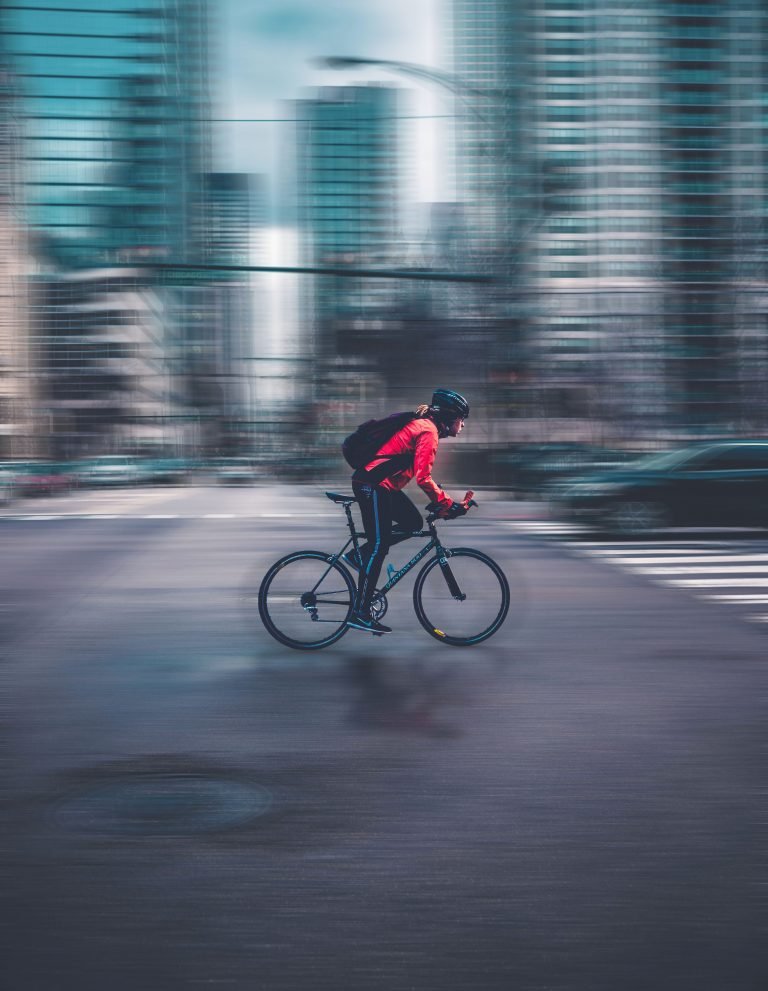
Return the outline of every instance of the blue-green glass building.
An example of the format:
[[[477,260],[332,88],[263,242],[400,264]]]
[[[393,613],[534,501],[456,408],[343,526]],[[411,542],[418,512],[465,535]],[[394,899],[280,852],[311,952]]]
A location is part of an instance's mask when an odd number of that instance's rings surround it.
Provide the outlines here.
[[[401,149],[398,134],[398,90],[380,85],[325,87],[315,97],[297,103],[297,207],[303,264],[327,268],[385,268],[401,260],[400,222],[402,177]],[[312,336],[307,347],[336,364],[350,356],[364,338],[380,338],[388,332],[386,326],[397,291],[390,280],[329,276],[314,277],[302,293],[302,322]],[[359,369],[353,375],[359,381]]]
[[[145,258],[194,259],[202,200],[201,177],[208,167],[207,110],[207,4],[202,0],[116,0],[107,4],[86,0],[13,1],[0,4],[0,40],[3,61],[14,75],[24,129],[24,194],[27,220],[41,255],[60,265],[78,267]]]
[[[218,417],[221,405],[213,381],[218,369],[219,331],[211,319],[212,295],[205,279],[182,287],[159,284],[137,264],[206,261],[210,248],[205,172],[209,171],[208,46],[208,0],[114,0],[108,4],[79,0],[5,0],[0,5],[0,62],[13,81],[15,99],[17,200],[34,264],[30,295],[39,407],[50,426],[49,451],[70,455],[146,446],[175,451],[204,443],[200,422]]]

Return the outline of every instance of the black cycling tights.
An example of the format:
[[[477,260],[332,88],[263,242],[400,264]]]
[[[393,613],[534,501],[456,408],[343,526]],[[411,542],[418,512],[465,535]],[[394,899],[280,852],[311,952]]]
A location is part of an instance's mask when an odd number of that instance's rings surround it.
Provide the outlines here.
[[[406,539],[423,526],[423,518],[411,500],[403,493],[358,481],[353,478],[353,490],[359,504],[367,541],[361,548],[362,560],[355,611],[363,615],[367,614],[376,588],[385,557],[390,547]]]

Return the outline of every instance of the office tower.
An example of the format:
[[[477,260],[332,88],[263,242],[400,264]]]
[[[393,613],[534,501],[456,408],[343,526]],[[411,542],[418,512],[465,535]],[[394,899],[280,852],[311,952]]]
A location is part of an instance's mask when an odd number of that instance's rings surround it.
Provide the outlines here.
[[[87,339],[98,352],[103,346],[94,339],[94,316],[76,343],[65,329],[81,303],[98,312],[103,294],[124,300],[125,284],[116,267],[167,261],[192,263],[205,261],[206,200],[201,182],[209,161],[207,90],[207,0],[145,0],[113,3],[19,0],[0,6],[0,48],[18,83],[17,110],[24,135],[20,174],[25,220],[40,270],[40,299],[35,306],[37,334],[46,347],[37,349],[57,371],[56,398],[40,397],[58,410],[63,409],[61,376],[67,367],[81,391],[83,412],[93,400]],[[153,327],[166,361],[176,377],[179,422],[191,422],[195,407],[207,398],[208,376],[218,344],[210,331],[208,288],[204,276],[181,286],[153,283],[152,273],[143,277],[162,314],[162,324]],[[96,437],[108,446],[126,434],[124,406],[106,402]],[[108,358],[112,376],[132,382],[135,370],[126,352],[121,373],[117,345]],[[78,302],[70,305],[72,272],[81,272]],[[84,413],[68,436],[77,436],[88,446],[83,430],[89,419]],[[111,434],[103,424],[110,408],[118,419]],[[104,289],[104,271],[112,273],[114,290]],[[177,428],[168,429],[167,445],[176,446]],[[116,317],[112,313],[104,326],[113,330]],[[124,343],[134,356],[138,342]],[[61,348],[61,356],[53,358],[51,346]],[[129,300],[124,320],[135,310]],[[58,291],[51,288],[55,279],[63,280]],[[70,389],[66,403],[73,404],[76,398]]]
[[[206,3],[202,0],[145,0],[107,4],[51,0],[42,7],[36,0],[20,0],[0,7],[0,43],[19,83],[19,115],[25,124],[24,182],[27,222],[53,261],[65,267],[99,265],[137,258],[193,259],[196,254],[197,211],[203,201],[198,187],[208,159],[207,110]]]
[[[512,39],[504,17],[512,5],[501,0],[454,0],[454,52],[456,72],[478,88],[500,78],[514,104],[519,127],[514,147],[508,146],[521,178],[516,191],[499,182],[492,197],[494,215],[513,218],[510,251],[518,257],[506,290],[518,316],[517,337],[509,357],[524,366],[542,415],[595,418],[631,433],[689,435],[701,430],[745,427],[754,413],[748,407],[766,366],[764,295],[765,278],[764,237],[767,134],[760,111],[767,89],[768,10],[759,0],[651,0],[642,4],[614,5],[593,0],[545,0],[519,6]],[[467,129],[460,143],[460,187],[470,199],[486,164]],[[502,35],[486,50],[472,40],[489,23]],[[522,38],[525,55],[511,70],[508,42],[519,51]],[[498,149],[497,172],[507,168],[506,149]]]
[[[255,325],[254,286],[250,272],[237,271],[237,266],[248,266],[265,233],[265,193],[263,177],[242,173],[211,173],[205,176],[206,215],[207,219],[205,249],[208,260],[213,266],[234,266],[230,270],[211,271],[211,314],[214,336],[218,343],[217,374],[225,385],[219,448],[234,453],[251,449],[255,442],[253,435],[256,397],[254,393],[256,345],[255,335],[260,331]]]
[[[14,456],[30,456],[41,452],[39,422],[34,416],[35,378],[33,371],[29,302],[25,277],[30,263],[26,232],[20,215],[21,205],[18,165],[20,140],[16,118],[17,87],[14,78],[2,65],[0,60],[0,460]]]
[[[36,326],[46,329],[37,346],[37,374],[45,386],[45,402],[51,424],[50,452],[54,457],[67,458],[90,454],[160,451],[173,454],[188,446],[197,425],[177,416],[183,402],[165,343],[171,318],[167,311],[167,299],[149,284],[141,270],[124,268],[80,269],[36,279],[33,306]]]
[[[397,91],[383,86],[371,85],[322,89],[315,98],[297,103],[297,154],[298,216],[304,264],[326,268],[381,268],[392,264],[397,257],[401,181],[397,118]],[[312,339],[307,342],[308,352],[334,361],[336,367],[376,346],[387,333],[387,320],[397,292],[391,281],[329,275],[315,277],[303,296],[305,321],[312,329]],[[360,368],[352,376],[352,388],[361,389]]]

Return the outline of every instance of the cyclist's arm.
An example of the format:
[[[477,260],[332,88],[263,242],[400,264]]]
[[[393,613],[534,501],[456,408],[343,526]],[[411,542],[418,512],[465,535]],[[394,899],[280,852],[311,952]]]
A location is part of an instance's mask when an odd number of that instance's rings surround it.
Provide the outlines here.
[[[431,473],[438,445],[437,434],[430,431],[425,431],[416,438],[414,461],[414,476],[417,483],[422,490],[429,498],[431,503],[435,503],[443,509],[452,505],[453,501],[435,482],[432,478]]]

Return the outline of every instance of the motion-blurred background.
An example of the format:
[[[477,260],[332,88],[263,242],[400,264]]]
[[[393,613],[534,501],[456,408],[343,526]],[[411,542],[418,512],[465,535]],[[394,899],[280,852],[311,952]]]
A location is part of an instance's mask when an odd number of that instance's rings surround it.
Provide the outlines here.
[[[702,439],[756,437],[768,432],[766,240],[768,125],[768,12],[762,0],[424,0],[412,3],[279,3],[268,0],[1,0],[0,29],[0,457],[6,474],[84,477],[105,467],[162,478],[211,468],[255,478],[320,480],[343,473],[339,441],[361,419],[422,403],[436,384],[460,389],[472,400],[473,417],[445,472],[475,484],[514,485],[514,467],[533,450],[575,460],[579,469]]]

